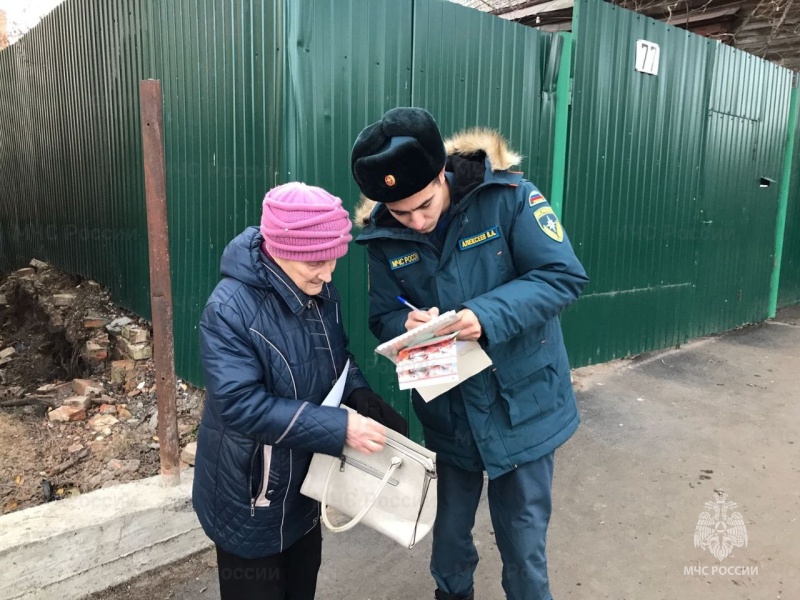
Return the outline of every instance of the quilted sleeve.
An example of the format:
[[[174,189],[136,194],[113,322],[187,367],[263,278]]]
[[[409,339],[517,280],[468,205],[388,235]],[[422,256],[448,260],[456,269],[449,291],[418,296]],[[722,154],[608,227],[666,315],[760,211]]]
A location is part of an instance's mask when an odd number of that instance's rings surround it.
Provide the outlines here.
[[[254,438],[266,444],[323,453],[336,456],[341,453],[346,437],[347,413],[344,409],[318,406],[306,402],[299,404],[295,399],[274,396],[264,382],[270,380],[265,374],[241,317],[233,308],[223,304],[213,303],[206,306],[200,322],[200,351],[207,393],[207,400],[225,425],[240,434]]]

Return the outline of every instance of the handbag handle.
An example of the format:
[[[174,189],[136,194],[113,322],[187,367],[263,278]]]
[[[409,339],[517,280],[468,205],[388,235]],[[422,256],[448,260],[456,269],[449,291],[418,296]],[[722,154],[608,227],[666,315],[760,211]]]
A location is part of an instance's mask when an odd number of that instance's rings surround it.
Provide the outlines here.
[[[381,493],[396,469],[400,467],[402,463],[402,458],[395,456],[391,460],[391,466],[381,480],[380,485],[378,489],[370,500],[349,522],[337,527],[332,525],[327,515],[327,503],[326,498],[329,487],[331,476],[336,465],[335,461],[332,461],[322,494],[321,503],[321,514],[323,521],[328,529],[336,533],[346,531],[350,529],[359,523],[374,505],[377,501]]]

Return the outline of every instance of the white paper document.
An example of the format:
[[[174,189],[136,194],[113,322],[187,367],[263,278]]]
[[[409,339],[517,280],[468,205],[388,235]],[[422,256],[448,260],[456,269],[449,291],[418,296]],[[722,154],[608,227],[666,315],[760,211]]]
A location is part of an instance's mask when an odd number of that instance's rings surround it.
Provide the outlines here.
[[[491,365],[491,359],[477,341],[455,341],[455,357],[452,353],[453,340],[447,341],[457,334],[438,338],[434,337],[436,332],[458,321],[459,317],[455,311],[449,311],[419,327],[406,332],[378,346],[375,351],[391,360],[397,367],[399,388],[404,389],[414,388],[426,402],[431,400],[451,389]]]
[[[456,386],[463,381],[489,367],[492,363],[490,358],[477,342],[473,341],[457,341],[457,352],[458,380],[436,385],[415,388],[424,400],[428,402]]]
[[[384,356],[396,363],[396,359],[398,352],[404,348],[412,346],[433,338],[436,332],[456,322],[460,319],[455,311],[449,311],[437,317],[384,343],[379,345],[374,351]]]
[[[323,401],[322,406],[339,407],[341,403],[349,370],[350,360],[348,359],[345,365],[342,373],[331,390]]]

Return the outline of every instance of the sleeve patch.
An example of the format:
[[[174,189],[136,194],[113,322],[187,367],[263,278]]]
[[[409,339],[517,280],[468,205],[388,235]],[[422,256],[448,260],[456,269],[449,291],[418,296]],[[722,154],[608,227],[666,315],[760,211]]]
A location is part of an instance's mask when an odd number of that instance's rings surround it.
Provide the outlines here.
[[[530,208],[540,204],[547,202],[542,194],[537,190],[535,190],[530,193],[528,200]]]
[[[547,206],[544,206],[534,211],[534,216],[541,230],[552,239],[558,242],[563,242],[564,237],[562,227],[551,207]]]

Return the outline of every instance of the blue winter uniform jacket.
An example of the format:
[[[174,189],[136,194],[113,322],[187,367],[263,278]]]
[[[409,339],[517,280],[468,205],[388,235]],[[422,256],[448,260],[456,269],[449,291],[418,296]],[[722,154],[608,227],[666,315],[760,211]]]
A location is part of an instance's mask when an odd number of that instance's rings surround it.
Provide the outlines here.
[[[416,307],[439,307],[441,312],[469,308],[476,314],[483,328],[482,342],[494,365],[466,381],[447,394],[425,403],[415,391],[412,396],[414,408],[423,428],[426,444],[441,460],[472,471],[485,469],[492,479],[551,452],[575,433],[579,420],[558,314],[578,298],[588,279],[552,209],[534,186],[516,172],[492,170],[492,162],[485,151],[475,149],[474,139],[469,152],[463,155],[449,143],[446,173],[451,195],[450,221],[440,251],[429,235],[420,234],[399,224],[382,203],[375,206],[356,242],[368,246],[370,286],[370,329],[382,343],[404,332],[408,310],[397,302],[400,294]],[[487,140],[486,148],[495,148],[500,136]]]
[[[223,550],[245,558],[258,558],[282,552],[315,526],[319,518],[319,504],[299,493],[314,451],[338,456],[343,449],[346,433],[347,414],[343,409],[319,406],[350,358],[351,362],[344,397],[357,387],[369,387],[348,351],[342,323],[339,296],[334,286],[326,285],[320,295],[311,298],[296,287],[286,274],[259,249],[263,240],[257,228],[251,226],[226,247],[220,264],[223,277],[209,298],[200,322],[200,345],[207,395],[199,431],[192,502],[205,532]]]

